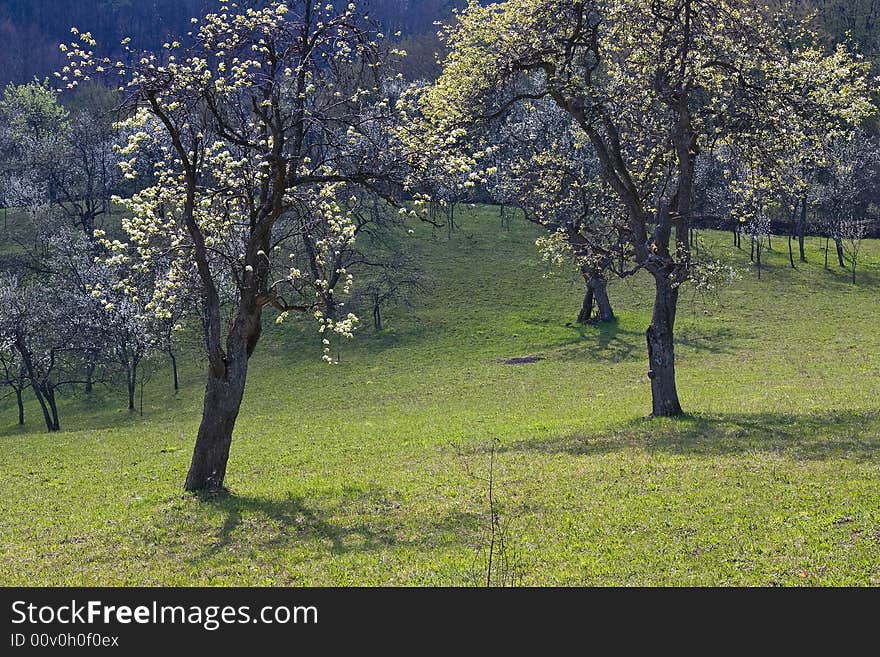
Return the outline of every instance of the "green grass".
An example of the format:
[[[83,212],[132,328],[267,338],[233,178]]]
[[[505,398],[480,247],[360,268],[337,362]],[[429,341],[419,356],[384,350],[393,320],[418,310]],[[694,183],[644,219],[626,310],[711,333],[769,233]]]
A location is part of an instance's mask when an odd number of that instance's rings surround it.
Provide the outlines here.
[[[201,408],[202,370],[189,355],[182,391],[174,397],[164,368],[146,387],[145,417],[127,415],[122,389],[103,390],[96,401],[73,396],[62,404],[62,434],[40,434],[38,409],[29,406],[27,428],[21,431],[9,402],[0,409],[0,585],[458,585],[476,582],[483,569],[489,523],[486,482],[494,440],[495,493],[518,583],[530,585],[880,585],[880,242],[867,243],[857,286],[841,270],[823,271],[819,239],[809,239],[808,264],[791,271],[784,239],[776,239],[760,283],[727,234],[703,233],[708,248],[740,269],[742,278],[712,301],[683,294],[677,323],[679,391],[688,415],[676,420],[651,420],[644,337],[652,300],[649,280],[639,277],[609,286],[619,321],[612,326],[582,327],[574,323],[582,294],[577,280],[560,272],[548,277],[533,245],[537,232],[521,220],[502,233],[494,210],[480,209],[468,216],[451,242],[418,225],[410,248],[424,254],[433,289],[412,309],[389,309],[386,331],[376,335],[368,325],[342,347],[340,366],[322,365],[315,328],[304,322],[269,328],[254,360],[227,475],[230,496],[198,498],[181,493]],[[530,365],[505,365],[504,359],[532,355],[544,359]]]

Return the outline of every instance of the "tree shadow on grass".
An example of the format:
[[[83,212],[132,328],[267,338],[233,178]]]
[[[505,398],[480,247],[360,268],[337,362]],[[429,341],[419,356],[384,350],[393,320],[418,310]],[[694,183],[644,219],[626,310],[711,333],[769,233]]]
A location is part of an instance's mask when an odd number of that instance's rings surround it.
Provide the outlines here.
[[[704,456],[708,457],[760,453],[771,453],[799,461],[838,459],[850,459],[860,461],[880,461],[880,411],[841,411],[804,414],[765,413],[749,414],[701,414],[659,419],[643,418],[631,421],[612,430],[596,434],[576,434],[556,438],[527,440],[504,446],[500,450],[516,452],[565,453],[577,456],[601,455],[629,449],[671,454]]]
[[[614,362],[647,360],[647,356],[644,331],[628,329],[621,327],[618,320],[584,325],[580,324],[567,325],[568,334],[557,340],[549,341],[537,348],[537,352],[545,358],[567,361],[607,361]],[[675,339],[677,347],[715,354],[728,353],[732,350],[728,347],[735,333],[728,327],[719,327],[711,332],[686,330],[679,333]]]
[[[254,538],[264,547],[278,546],[293,540],[303,542],[316,538],[330,543],[329,550],[335,554],[344,554],[356,546],[361,550],[367,551],[395,544],[396,539],[394,533],[387,523],[372,523],[361,522],[350,525],[339,524],[331,520],[326,512],[309,506],[304,498],[289,496],[283,500],[227,493],[201,496],[201,501],[225,513],[225,518],[205,556],[212,556],[231,546],[236,540],[235,533],[245,524],[256,524],[262,531],[256,531]]]
[[[630,359],[639,348],[644,337],[643,333],[622,328],[617,319],[612,321],[592,324],[581,324],[570,322],[564,325],[565,334],[557,338],[547,340],[542,344],[536,344],[534,349],[541,353],[543,358],[568,361],[585,359],[618,362]],[[547,328],[549,322],[543,320],[525,319],[523,323]]]
[[[187,516],[174,518],[173,523],[208,523],[215,536],[201,553],[188,556],[191,562],[200,562],[226,551],[272,550],[318,542],[332,555],[376,551],[398,547],[415,547],[431,549],[468,543],[479,530],[479,521],[474,514],[455,510],[440,518],[419,523],[418,539],[411,538],[407,529],[411,523],[403,521],[395,511],[401,506],[396,495],[383,488],[374,487],[361,491],[345,490],[340,499],[334,499],[333,508],[321,508],[320,500],[310,501],[303,497],[289,495],[283,499],[227,493],[198,494],[199,506],[181,512]],[[224,516],[219,528],[211,520],[201,517],[205,511],[221,511]]]

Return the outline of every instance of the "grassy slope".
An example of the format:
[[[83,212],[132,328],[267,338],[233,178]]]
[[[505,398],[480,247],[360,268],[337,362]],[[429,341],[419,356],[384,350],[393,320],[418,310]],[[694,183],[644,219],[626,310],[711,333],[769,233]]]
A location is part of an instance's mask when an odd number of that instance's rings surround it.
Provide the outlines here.
[[[571,325],[581,298],[578,284],[566,276],[547,277],[532,245],[535,230],[518,222],[511,233],[497,232],[494,211],[479,210],[450,243],[419,228],[411,247],[426,254],[435,292],[412,311],[392,310],[382,335],[365,328],[342,350],[342,364],[332,368],[320,364],[315,329],[302,323],[270,328],[254,363],[226,480],[235,496],[200,501],[180,493],[199,413],[202,375],[195,365],[184,368],[184,388],[176,398],[167,393],[166,372],[157,374],[147,387],[145,417],[127,417],[121,391],[104,392],[106,404],[69,399],[63,410],[64,434],[41,435],[36,407],[29,408],[28,433],[17,430],[13,406],[3,407],[0,437],[0,584],[275,584],[279,585],[466,584],[480,576],[486,547],[489,443],[496,438],[496,494],[520,584],[880,584],[880,336],[879,331],[880,243],[869,243],[859,286],[850,286],[843,272],[823,272],[818,240],[811,241],[807,264],[792,272],[780,238],[760,284],[725,234],[705,234],[714,251],[743,267],[743,278],[711,304],[682,300],[678,326],[679,390],[689,416],[676,420],[650,420],[644,337],[652,300],[646,279],[614,283],[610,289],[620,323],[600,328]],[[543,356],[533,365],[504,365],[506,357]]]

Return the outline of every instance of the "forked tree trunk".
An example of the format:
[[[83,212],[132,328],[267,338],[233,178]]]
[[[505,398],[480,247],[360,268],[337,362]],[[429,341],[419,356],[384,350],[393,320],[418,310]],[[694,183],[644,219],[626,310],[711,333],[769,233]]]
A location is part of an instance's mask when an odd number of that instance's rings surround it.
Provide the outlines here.
[[[662,272],[655,275],[655,299],[652,320],[646,334],[650,369],[648,375],[651,381],[653,417],[676,416],[682,413],[676,387],[674,353],[674,327],[678,296],[678,288],[673,286]]]
[[[60,431],[60,424],[59,417],[55,395],[55,390],[51,385],[47,385],[44,392],[45,397],[51,412],[51,421],[50,432],[55,432]]]
[[[377,300],[374,304],[372,313],[373,317],[374,331],[381,331],[382,329],[381,307]]]
[[[54,395],[50,386],[39,383],[40,379],[36,375],[33,359],[31,353],[22,340],[17,339],[14,344],[15,347],[22,359],[24,368],[31,382],[31,389],[38,401],[49,433],[59,430],[57,409],[54,403]],[[20,418],[23,418],[23,408],[20,408]],[[50,393],[53,398],[50,404],[49,400]]]
[[[53,417],[46,399],[40,386],[32,383],[32,389],[41,409],[48,432],[52,432],[56,431]]]
[[[583,324],[587,323],[591,320],[594,302],[594,293],[592,288],[587,283],[584,299],[576,322]]]
[[[594,273],[585,266],[581,271],[585,284],[585,295],[581,310],[578,317],[578,323],[587,323],[591,321],[604,322],[610,322],[615,319],[612,307],[607,292],[607,281],[602,277]],[[594,304],[598,311],[597,317],[592,316]]]
[[[604,278],[598,277],[593,277],[590,284],[593,290],[598,312],[598,322],[612,322],[615,318],[607,292],[607,282]]]
[[[209,370],[204,402],[202,419],[199,429],[191,465],[186,480],[185,487],[186,491],[224,491],[224,482],[234,426],[241,406],[245,386],[248,367],[248,358],[246,346],[243,341],[227,353],[225,372],[220,376]]]

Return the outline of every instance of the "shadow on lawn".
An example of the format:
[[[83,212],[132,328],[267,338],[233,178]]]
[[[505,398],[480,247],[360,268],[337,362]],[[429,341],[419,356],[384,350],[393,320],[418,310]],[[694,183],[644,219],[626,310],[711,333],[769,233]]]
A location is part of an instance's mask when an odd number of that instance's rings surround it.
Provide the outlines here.
[[[583,325],[568,325],[569,334],[559,340],[550,342],[538,348],[539,353],[550,353],[558,359],[566,361],[585,360],[618,362],[647,360],[645,339],[645,331],[625,329],[616,320],[611,322]],[[706,332],[682,331],[676,337],[676,346],[688,349],[716,354],[727,353],[731,351],[728,347],[734,335],[732,329],[725,327],[720,327],[714,331]]]
[[[201,554],[189,557],[195,561],[210,558],[226,550],[242,550],[275,548],[318,541],[332,554],[338,555],[353,552],[366,552],[396,546],[411,546],[431,548],[471,541],[480,528],[478,516],[469,513],[455,512],[432,523],[414,539],[407,538],[405,527],[397,518],[395,511],[401,504],[383,488],[371,488],[366,490],[345,492],[338,508],[324,509],[304,498],[290,495],[284,500],[228,493],[199,495],[200,508],[213,508],[225,514],[222,524],[216,531],[215,538]]]
[[[880,411],[863,412],[839,411],[799,415],[771,413],[752,414],[690,415],[672,419],[637,419],[609,432],[592,435],[572,435],[550,439],[521,441],[502,447],[502,451],[549,453],[566,453],[579,456],[605,454],[627,449],[639,449],[643,451],[705,456],[717,456],[756,453],[773,453],[788,458],[801,461],[843,458],[865,461],[880,460]]]

